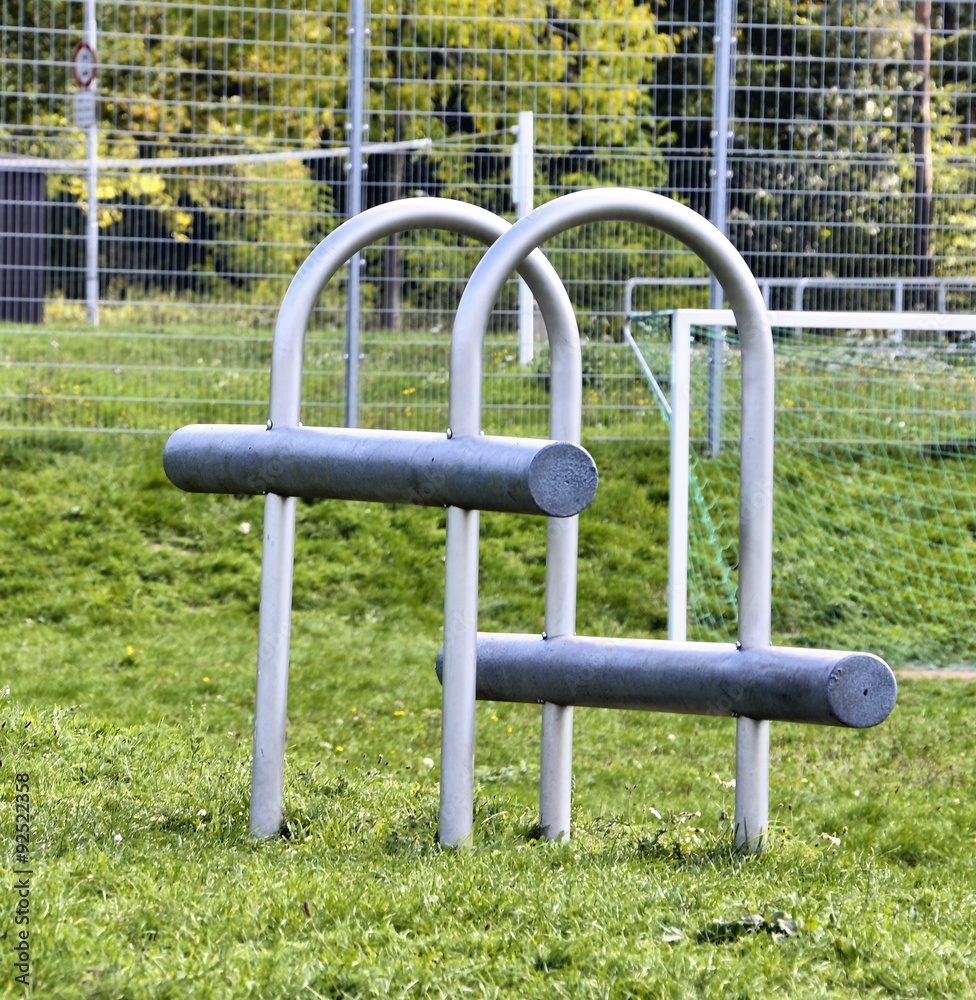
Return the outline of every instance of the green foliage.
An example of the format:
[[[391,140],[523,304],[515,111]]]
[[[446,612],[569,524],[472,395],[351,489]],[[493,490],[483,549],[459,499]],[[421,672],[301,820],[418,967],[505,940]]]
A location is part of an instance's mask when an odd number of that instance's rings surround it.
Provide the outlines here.
[[[972,254],[963,191],[971,189],[973,11],[965,5],[937,5],[932,14],[932,57],[924,69],[917,64],[913,12],[893,1],[816,4],[783,1],[742,22],[737,41],[730,231],[757,275],[770,278],[911,276],[937,262],[940,275],[967,275]],[[432,139],[436,146],[423,156],[424,187],[510,215],[507,183],[510,130],[519,110],[536,112],[538,202],[586,185],[615,184],[674,191],[704,212],[708,196],[701,152],[710,146],[712,60],[702,58],[701,32],[714,23],[714,5],[673,4],[668,16],[688,26],[674,35],[662,30],[653,5],[621,0],[524,4],[513,19],[506,3],[455,0],[439,5],[415,1],[371,12],[368,118],[370,140]],[[348,2],[284,10],[262,2],[221,11],[173,2],[145,9],[115,2],[100,4],[100,56],[113,75],[100,81],[102,157],[110,160],[178,149],[306,148],[346,143],[348,95]],[[274,293],[252,275],[267,270],[253,260],[261,245],[281,245],[297,259],[339,216],[319,195],[339,178],[310,183],[296,163],[264,185],[236,175],[205,182],[144,171],[102,172],[100,225],[129,254],[131,241],[118,225],[129,206],[151,209],[173,243],[196,238],[186,197],[206,206],[215,224],[204,240],[213,251],[195,264],[196,273],[243,275],[244,296]],[[61,102],[49,98],[66,92],[70,43],[80,34],[80,11],[63,0],[39,0],[26,6],[9,4],[10,41],[24,57],[2,64],[4,122],[32,124],[32,151],[72,158],[83,156],[82,134],[63,129]],[[603,255],[575,234],[555,246],[572,278],[582,313],[595,316],[620,308],[603,288],[658,269],[658,242],[639,229],[611,235]],[[420,246],[431,248],[431,275],[441,288],[405,285],[406,301],[420,309],[450,301],[461,278],[446,275],[451,239],[429,235],[407,250],[406,270],[422,273]],[[932,221],[917,217],[916,97],[922,75],[931,79],[931,151],[937,162]],[[370,197],[378,203],[407,195],[404,155],[374,157]],[[80,206],[88,199],[84,179],[50,177],[50,195]],[[393,280],[375,253],[366,299]],[[858,288],[846,305],[877,307],[871,288]],[[230,227],[232,210],[245,217]]]
[[[301,10],[281,10],[267,0],[259,0],[245,6],[209,7],[192,4],[167,4],[144,8],[121,2],[99,3],[99,20],[102,26],[99,50],[107,64],[127,68],[125,83],[106,92],[105,118],[124,134],[160,137],[175,142],[238,134],[286,140],[312,140],[318,129],[329,123],[336,106],[336,82],[344,77],[347,21],[324,2],[305,3]]]
[[[510,215],[507,187],[509,130],[520,110],[537,112],[537,143],[543,154],[539,201],[580,185],[634,182],[652,188],[662,178],[635,167],[634,150],[652,157],[657,136],[648,99],[657,61],[671,49],[671,39],[657,32],[652,7],[627,0],[529,5],[513,20],[504,2],[478,6],[470,0],[453,0],[445,9],[421,2],[373,13],[369,59],[369,139],[460,138],[463,151],[443,147],[427,156],[427,168],[439,192]],[[100,82],[100,155],[103,161],[198,148],[218,151],[345,144],[348,121],[348,3],[318,4],[284,12],[261,4],[219,11],[179,3],[147,8],[112,2],[99,5],[100,60],[114,72]],[[99,185],[99,224],[120,258],[101,262],[120,274],[114,293],[124,298],[129,284],[165,265],[131,259],[139,246],[122,227],[129,207],[147,208],[170,241],[206,241],[206,256],[195,264],[196,275],[231,276],[237,297],[251,302],[281,295],[258,277],[269,270],[259,259],[270,245],[285,251],[279,270],[288,275],[313,242],[336,223],[332,204],[319,204],[327,186],[298,161],[269,167],[238,167],[221,177],[201,178],[197,172],[101,171]],[[451,308],[459,283],[451,238],[427,235],[407,241],[422,251],[405,257],[406,295],[411,295],[410,271],[418,270],[426,280],[417,284],[414,308]],[[1,68],[11,91],[26,90],[3,120],[43,123],[49,95],[66,90],[43,66],[31,64],[37,78],[13,78],[12,62]],[[378,165],[370,179],[379,202],[403,196],[403,157],[392,157],[390,165]],[[48,195],[82,207],[88,199],[86,178],[51,176]],[[41,0],[37,23],[68,27],[73,11],[64,0]],[[60,132],[43,150],[62,157],[83,158],[83,135]],[[605,278],[626,280],[634,266],[622,246]],[[619,304],[596,298],[591,293],[583,309],[613,309]],[[571,254],[584,266],[593,254],[576,239]],[[641,236],[625,241],[631,253],[650,244]],[[192,206],[205,212],[204,232],[197,232]],[[26,57],[36,36],[24,34]],[[436,284],[448,267],[456,274]],[[378,289],[367,282],[367,301]]]
[[[623,0],[523,5],[514,19],[502,0],[486,5],[454,0],[447,5],[408,4],[373,28],[371,56],[371,137],[395,140],[410,138],[456,139],[461,148],[438,144],[428,157],[439,192],[508,216],[514,211],[508,196],[510,129],[520,111],[535,111],[536,203],[584,186],[617,184],[657,188],[665,177],[655,150],[656,132],[650,108],[650,86],[659,60],[672,49],[670,39],[656,30],[652,7]],[[600,269],[601,281],[580,282],[576,301],[582,313],[618,311],[611,282],[622,282],[636,273],[637,259],[656,242],[642,227],[627,227],[624,234],[596,253],[591,235],[565,235],[556,244],[557,267],[570,267],[573,274]],[[405,241],[404,271],[421,269],[427,281],[416,289],[415,305],[443,308],[468,277],[456,273],[454,237],[428,234]],[[395,172],[383,179],[391,195],[400,189],[401,178]],[[423,286],[432,279],[440,284],[429,290]],[[510,289],[502,306],[511,308]]]
[[[952,151],[952,158],[937,172],[935,202],[937,245],[936,253],[942,261],[941,268],[945,276],[972,277],[972,258],[976,253],[976,194],[965,194],[972,191],[972,173],[971,164],[976,153],[976,139],[972,139],[965,145],[956,144]],[[972,293],[967,289],[961,289],[951,294],[949,308],[963,312],[973,312]],[[953,197],[951,203],[946,196],[951,194]]]
[[[214,252],[220,256],[219,270],[245,286],[250,302],[279,303],[292,277],[308,254],[309,220],[315,218],[319,224],[328,226],[330,205],[319,184],[310,177],[306,165],[295,159],[269,163],[236,165],[231,176],[218,178],[195,185],[194,199],[206,208],[208,219],[214,227]],[[271,245],[275,250],[275,278],[267,277],[267,249]]]
[[[740,21],[736,42],[735,79],[732,85],[734,142],[731,151],[730,236],[758,276],[776,278],[821,277],[864,278],[910,276],[915,272],[914,164],[913,125],[919,118],[913,99],[925,73],[931,88],[931,140],[936,190],[946,181],[956,196],[973,187],[973,174],[962,152],[972,140],[974,14],[971,4],[931,5],[931,60],[923,67],[914,54],[916,5],[852,0],[843,3],[769,2]],[[704,122],[711,122],[713,89],[694,54],[702,49],[698,31],[691,27],[676,39],[677,54],[665,67],[673,87],[661,92],[656,109],[674,186],[694,192],[708,186],[684,152],[708,145]],[[930,238],[933,262],[954,274],[966,229],[964,210],[947,220],[948,203],[935,196]],[[679,2],[672,7],[676,20],[713,25],[717,5]],[[878,308],[869,288],[852,290],[843,308]]]
[[[385,34],[373,38],[371,101],[382,139],[437,137],[460,132],[488,139],[509,128],[519,111],[532,110],[538,115],[537,141],[542,148],[563,150],[647,145],[647,83],[652,79],[657,59],[669,49],[669,40],[655,30],[652,8],[626,0],[600,0],[596,4],[569,0],[546,4],[536,0],[520,6],[517,19],[503,0],[486,4],[468,0],[451,0],[446,5],[416,0],[399,6],[396,18],[383,19]]]
[[[912,198],[897,196],[912,192],[911,131],[902,124],[912,120],[912,16],[895,2],[855,3],[839,9],[835,4],[777,4],[771,11],[770,35],[758,24],[750,28],[745,42],[753,52],[772,38],[781,46],[795,47],[796,60],[787,61],[784,47],[770,58],[741,60],[745,79],[736,79],[736,114],[743,124],[746,148],[769,151],[751,164],[745,157],[737,164],[744,196],[733,212],[732,237],[760,276],[890,276],[892,261],[911,260]],[[803,13],[793,24],[796,9]]]
[[[44,98],[52,94],[64,94],[68,92],[71,75],[71,58],[74,42],[67,36],[73,29],[81,40],[83,8],[66,0],[1,0],[0,17],[3,26],[5,57],[0,63],[0,121],[7,123],[32,122],[37,125],[58,126],[63,113],[55,111]],[[18,54],[18,59],[10,58],[12,53]],[[43,30],[50,25],[57,30]]]

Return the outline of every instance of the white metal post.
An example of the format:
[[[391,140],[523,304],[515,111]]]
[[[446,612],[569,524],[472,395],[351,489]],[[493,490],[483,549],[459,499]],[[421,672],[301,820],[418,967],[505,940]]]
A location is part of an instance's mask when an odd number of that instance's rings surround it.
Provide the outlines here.
[[[366,0],[352,0],[350,7],[350,25],[348,29],[350,44],[349,120],[347,124],[349,155],[347,165],[347,217],[352,218],[362,211],[362,190],[365,167],[362,149],[365,129],[364,116],[365,56],[368,31],[366,23]],[[348,261],[347,300],[347,329],[345,359],[345,425],[350,428],[358,426],[360,337],[360,294],[362,255],[357,251]]]
[[[265,500],[259,618],[259,632],[252,769],[250,828],[252,834],[259,837],[274,836],[280,831],[283,818],[283,802],[284,764],[295,533],[296,498],[268,494]]]
[[[513,147],[511,171],[512,198],[517,210],[517,218],[521,219],[534,209],[534,115],[532,111],[523,111],[518,114],[517,140]],[[519,361],[522,366],[532,361],[534,356],[534,301],[531,291],[521,277],[518,283]]]
[[[734,799],[734,844],[741,851],[758,853],[764,848],[768,822],[770,722],[763,720],[757,720],[741,716],[736,719],[736,744],[735,767],[736,781]]]
[[[88,199],[86,226],[86,317],[89,324],[99,325],[99,279],[98,260],[99,238],[99,208],[97,188],[98,178],[98,118],[97,109],[86,131],[87,155],[87,177]],[[84,40],[93,51],[97,51],[96,0],[86,0]],[[97,78],[89,85],[94,95],[97,84]]]
[[[468,593],[450,568],[456,563],[477,574],[478,517],[448,507],[447,544],[448,583],[445,601],[444,683],[440,839],[444,844],[465,844],[472,834],[474,707],[477,664],[477,579],[474,592]],[[577,444],[580,439],[581,409],[581,353],[574,311],[563,287],[535,284],[532,291],[540,301],[550,343],[552,399],[550,418],[551,435]],[[482,345],[489,312],[499,289],[488,285],[486,296],[477,296],[482,283],[473,274],[468,286],[477,301],[472,305],[459,304],[452,339],[449,417],[452,435],[481,434]],[[540,793],[540,823],[548,839],[568,837],[571,794],[572,707],[543,706]],[[548,521],[545,626],[555,634],[572,634],[575,630],[577,517]],[[529,247],[513,267],[529,254],[541,252]]]
[[[715,51],[713,93],[713,163],[711,171],[711,222],[723,235],[727,235],[727,193],[729,176],[728,159],[729,144],[732,137],[729,127],[733,78],[733,52],[735,42],[733,8],[733,0],[718,0],[714,41]],[[714,457],[721,451],[721,416],[724,374],[722,366],[724,339],[724,330],[714,327],[709,340],[709,381],[707,431],[708,453]],[[722,286],[713,272],[710,278],[710,306],[714,309],[722,309],[724,295]]]
[[[773,426],[774,383],[770,326],[771,317],[763,308],[762,323],[766,330],[757,337],[755,318],[747,313],[716,310],[682,310],[687,322],[708,325],[735,322],[739,329],[742,357],[740,468],[739,529],[739,576],[738,641],[744,649],[766,648],[771,642],[771,621]],[[736,727],[735,845],[741,850],[761,851],[768,824],[768,796],[769,722],[739,717]],[[746,320],[751,328],[747,334],[743,324]]]
[[[672,316],[670,431],[669,563],[668,570],[668,638],[675,641],[685,641],[687,634],[687,590],[690,418],[690,351],[691,327],[684,312],[678,310]]]
[[[479,534],[479,512],[447,507],[444,645],[442,712],[441,797],[439,815],[439,841],[450,846],[465,846],[469,843],[473,827],[473,797],[478,588]]]

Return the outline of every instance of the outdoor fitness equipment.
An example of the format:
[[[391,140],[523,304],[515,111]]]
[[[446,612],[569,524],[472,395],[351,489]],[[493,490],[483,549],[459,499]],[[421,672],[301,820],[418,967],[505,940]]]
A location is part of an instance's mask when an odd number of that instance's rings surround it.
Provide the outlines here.
[[[770,647],[774,382],[772,336],[760,290],[747,265],[726,237],[697,213],[665,197],[640,190],[610,188],[576,192],[551,201],[520,220],[484,253],[460,299],[452,338],[449,422],[455,433],[472,436],[480,431],[480,392],[483,343],[492,304],[517,263],[556,234],[590,222],[625,221],[650,225],[678,240],[702,259],[724,290],[735,317],[740,340],[742,372],[739,545],[739,636],[735,646],[694,643],[620,643],[606,639],[572,640],[575,611],[575,569],[572,594],[551,592],[560,582],[547,574],[545,636],[479,636],[471,627],[446,629],[441,658],[447,712],[450,672],[475,679],[483,697],[544,703],[539,824],[548,839],[568,835],[571,794],[572,705],[586,693],[585,704],[736,716],[736,774],[734,842],[739,849],[761,849],[768,824],[769,720],[798,720],[863,727],[880,723],[894,707],[897,687],[894,676],[882,659],[867,654],[779,649]],[[468,806],[460,788],[446,787],[442,776],[441,841],[461,842],[471,833]],[[476,619],[476,592],[448,588],[449,621],[469,623]],[[456,511],[448,520],[448,556],[454,529],[477,554],[477,511]],[[672,408],[688,409],[687,395],[672,399]],[[688,487],[672,480],[672,500]],[[457,794],[457,810],[444,798]],[[459,819],[445,828],[445,816]]]
[[[580,344],[574,311],[560,279],[540,250],[530,253],[517,267],[540,306],[548,333],[552,367],[551,428],[560,442],[523,442],[452,433],[437,435],[301,427],[299,419],[304,341],[308,322],[323,287],[348,259],[375,241],[397,232],[418,228],[451,230],[489,244],[509,228],[508,223],[487,211],[449,199],[415,198],[378,206],[348,220],[326,237],[299,268],[283,299],[276,322],[272,348],[270,414],[266,427],[196,425],[177,430],[166,444],[163,467],[175,485],[194,492],[226,491],[268,495],[265,500],[250,828],[257,837],[277,835],[282,823],[286,712],[297,497],[313,495],[442,505],[476,500],[483,509],[492,509],[492,496],[502,510],[558,515],[567,530],[551,532],[547,562],[575,567],[575,513],[587,505],[596,488],[596,471],[589,456],[578,447],[582,384]],[[464,712],[447,706],[455,672],[450,672],[445,691],[442,786],[467,782],[470,802],[471,767],[452,777],[450,761],[465,757],[454,750],[462,740],[473,754],[474,678],[450,701]],[[477,537],[472,565],[469,550],[458,550],[459,534],[451,531],[447,549],[448,592],[457,585],[477,592]],[[484,493],[461,481],[474,468]],[[446,612],[445,635],[450,634],[453,618]],[[480,407],[480,381],[472,406]]]
[[[895,706],[896,682],[886,663],[871,654],[770,647],[773,405],[772,338],[759,288],[729,240],[695,212],[659,195],[627,188],[580,191],[548,203],[510,227],[490,214],[439,199],[413,199],[372,210],[345,222],[310,255],[285,295],[276,325],[272,364],[271,415],[267,428],[196,427],[179,430],[168,442],[163,463],[174,482],[186,489],[267,492],[251,810],[251,832],[264,837],[280,830],[294,531],[294,496],[331,496],[448,505],[444,645],[437,663],[443,686],[440,841],[463,845],[471,836],[473,809],[474,706],[477,697],[543,703],[540,820],[546,838],[568,837],[571,781],[572,704],[736,716],[735,844],[742,849],[761,849],[768,823],[769,720],[865,727],[880,723]],[[610,220],[650,224],[684,243],[704,261],[723,287],[735,314],[742,348],[742,426],[740,479],[739,640],[735,645],[575,637],[577,516],[593,496],[597,478],[589,456],[579,446],[581,379],[578,331],[564,288],[537,248],[553,235],[581,224]],[[493,243],[475,270],[461,298],[451,341],[448,436],[301,428],[298,422],[302,343],[312,308],[324,284],[352,254],[389,232],[414,227],[451,229]],[[527,280],[546,320],[552,358],[551,442],[518,442],[480,435],[483,343],[491,308],[507,277],[517,268]],[[490,635],[477,633],[479,508],[549,514],[544,635]],[[469,474],[503,486],[470,490],[454,480]],[[556,487],[540,487],[539,476],[557,478]],[[436,476],[422,478],[428,461]]]

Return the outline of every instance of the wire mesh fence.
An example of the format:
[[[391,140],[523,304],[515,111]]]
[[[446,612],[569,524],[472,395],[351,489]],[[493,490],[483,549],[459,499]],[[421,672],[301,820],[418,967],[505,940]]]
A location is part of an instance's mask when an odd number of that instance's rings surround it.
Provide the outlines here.
[[[584,186],[614,184],[657,190],[711,215],[716,144],[728,143],[725,226],[776,308],[971,310],[975,302],[974,11],[972,4],[853,0],[772,5],[745,0],[732,4],[734,38],[722,40],[715,30],[722,3],[654,5],[623,0],[536,2],[451,0],[437,5],[414,1],[368,10],[365,85],[363,208],[419,193],[463,199],[515,219],[511,154],[520,112],[534,114],[534,202]],[[298,264],[350,208],[350,12],[341,0],[220,3],[2,0],[0,118],[1,429],[166,431],[189,419],[265,419],[268,348],[277,305]],[[442,426],[445,344],[461,292],[482,251],[447,233],[404,233],[364,252],[359,315],[363,422]],[[646,434],[648,401],[618,342],[629,312],[708,304],[707,275],[694,257],[656,233],[616,223],[583,227],[546,247],[576,306],[587,350],[587,426],[592,436]],[[514,281],[503,292],[491,325],[485,358],[487,422],[542,433],[545,425],[545,341],[536,335],[537,363],[518,360],[518,292]],[[310,332],[306,388],[311,421],[340,422],[347,317],[345,281],[339,276],[327,287]],[[85,40],[98,55],[94,80],[77,76],[77,51]],[[716,79],[717,50],[732,41],[729,79]],[[716,109],[728,102],[730,136],[715,135]],[[650,282],[632,307],[625,301],[633,279]],[[98,323],[91,322],[90,279],[94,272]]]
[[[0,0],[0,433],[74,432],[165,433],[192,421],[264,422],[267,414],[271,336],[280,299],[303,258],[351,212],[420,194],[461,199],[513,220],[526,209],[524,179],[512,175],[520,115],[532,112],[532,198],[536,205],[588,185],[631,185],[677,198],[726,229],[774,309],[976,312],[976,7],[972,3],[889,0],[646,2],[642,0],[409,0],[368,10],[361,135],[355,113],[351,0],[237,0],[233,3],[174,0]],[[837,329],[829,336],[777,329],[778,390],[776,616],[778,637],[810,646],[844,637],[903,659],[976,660],[966,629],[975,598],[974,342],[952,327],[925,339],[881,323],[875,331]],[[662,310],[710,305],[709,276],[695,257],[659,233],[621,223],[584,226],[545,247],[575,304],[583,337],[584,438],[667,438],[656,396],[619,333],[629,323],[655,371],[667,371],[667,339],[654,317]],[[359,421],[365,426],[436,430],[446,426],[448,354],[457,303],[483,249],[456,235],[417,230],[364,249],[358,283]],[[694,635],[730,637],[735,613],[736,351],[731,336],[723,351],[722,454],[693,464]],[[500,295],[485,341],[485,429],[494,433],[547,434],[549,391],[544,333],[537,317],[527,335],[536,357],[524,358],[525,322],[514,279]],[[321,296],[306,338],[303,419],[310,424],[342,424],[350,321],[348,272],[335,275]],[[695,357],[698,434],[704,441],[710,334],[701,330]],[[922,606],[931,625],[923,635],[912,628]],[[350,173],[359,139],[366,171]],[[732,35],[716,28],[729,12]]]

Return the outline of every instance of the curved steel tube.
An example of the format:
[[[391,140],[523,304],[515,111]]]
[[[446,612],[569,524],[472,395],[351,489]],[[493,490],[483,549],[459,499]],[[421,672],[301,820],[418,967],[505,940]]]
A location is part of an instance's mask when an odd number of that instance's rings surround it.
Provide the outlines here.
[[[317,245],[296,273],[282,301],[275,328],[272,354],[270,420],[273,427],[299,426],[304,341],[309,320],[322,289],[350,257],[375,242],[397,232],[422,228],[456,232],[490,245],[510,228],[508,223],[488,211],[448,199],[415,198],[378,206],[347,220]],[[255,836],[271,836],[278,832],[282,822],[286,714],[295,533],[295,498],[268,494],[265,504],[250,827]],[[553,413],[572,415],[580,410],[581,363],[578,331],[572,306],[561,281],[541,251],[533,250],[515,265],[537,299],[549,333],[554,385],[565,386],[565,391],[553,390]],[[455,588],[477,597],[477,512],[463,512],[474,526],[474,545],[467,544],[460,562],[455,559],[458,582],[445,588],[449,595]],[[473,734],[457,761],[446,761],[448,769],[459,766],[463,776],[473,772]],[[472,673],[469,723],[465,720],[461,730],[473,732],[474,696]],[[553,416],[554,427],[563,425],[573,417]]]
[[[524,217],[488,249],[472,275],[459,304],[452,341],[449,419],[454,434],[476,434],[480,431],[483,342],[491,309],[507,277],[527,254],[561,232],[590,222],[621,221],[650,225],[677,239],[701,258],[720,282],[735,314],[742,350],[742,396],[739,549],[739,640],[744,648],[764,647],[770,644],[774,374],[772,337],[761,292],[749,268],[729,240],[698,213],[663,196],[639,189],[588,189],[557,198]],[[740,846],[761,847],[768,820],[768,721],[737,719],[735,842]],[[549,837],[566,833],[569,809],[568,727],[563,725],[561,737],[550,739],[543,733],[544,752],[558,756],[557,765],[543,760],[543,775],[553,770],[562,784],[549,796],[540,792],[540,822]],[[464,621],[464,634],[445,635],[445,670],[469,677],[473,693],[476,669],[475,613],[470,608],[456,619],[458,630]],[[462,521],[454,530],[471,531]],[[460,547],[471,546],[469,539],[457,541]]]
[[[275,426],[299,424],[303,350],[306,331],[312,312],[325,285],[354,254],[390,235],[412,229],[432,229],[458,233],[489,245],[511,228],[510,224],[487,210],[449,199],[422,197],[388,203],[363,212],[340,225],[314,248],[295,274],[283,298],[276,321],[272,351],[270,418]],[[573,357],[579,358],[579,339],[572,305],[557,273],[540,250],[532,249],[510,270],[517,270],[532,290],[549,329],[553,363],[572,365]]]

